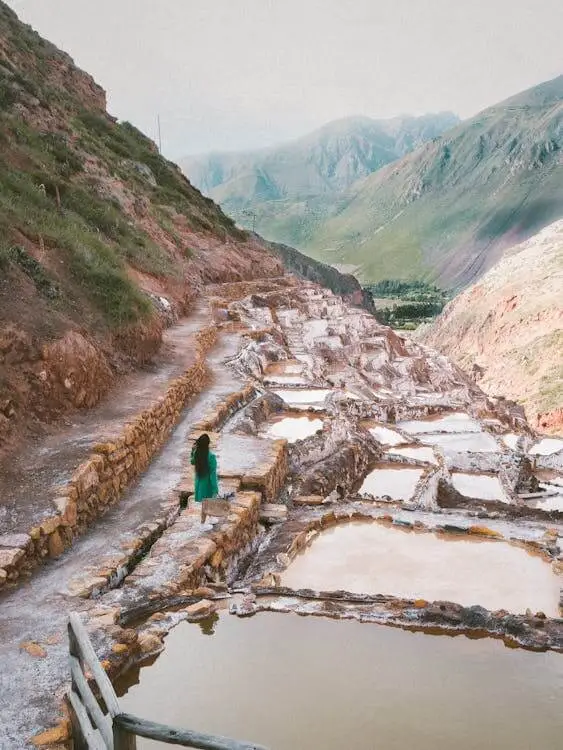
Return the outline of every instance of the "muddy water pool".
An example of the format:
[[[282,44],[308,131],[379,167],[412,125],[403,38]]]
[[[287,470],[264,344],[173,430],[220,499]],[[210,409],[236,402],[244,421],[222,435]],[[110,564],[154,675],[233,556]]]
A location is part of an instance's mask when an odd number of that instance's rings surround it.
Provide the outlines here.
[[[323,420],[309,416],[301,416],[299,417],[281,417],[268,426],[265,433],[269,437],[277,439],[283,438],[288,440],[291,444],[310,437],[323,428]]]
[[[497,477],[486,475],[481,475],[459,472],[453,472],[451,476],[453,485],[456,490],[466,497],[485,500],[497,500],[503,502],[509,502],[509,498],[506,495],[500,481]]]
[[[468,606],[479,604],[491,610],[504,608],[513,613],[524,613],[527,608],[559,617],[559,590],[561,579],[553,573],[550,565],[537,556],[533,556],[523,549],[502,542],[477,539],[467,536],[406,531],[377,523],[353,522],[324,532],[296,558],[282,575],[282,584],[295,589],[310,588],[323,591],[340,589],[356,593],[391,594],[401,597],[451,601]]]
[[[394,500],[410,500],[414,494],[417,483],[424,473],[422,469],[414,468],[405,468],[390,464],[382,464],[369,473],[366,477],[359,491],[360,494],[367,494],[377,497],[388,496]]]
[[[121,700],[124,711],[159,722],[256,742],[274,750],[402,750],[412,747],[422,750],[475,750],[482,747],[516,750],[558,750],[561,746],[561,700],[563,696],[563,656],[553,653],[540,654],[505,648],[501,641],[429,636],[376,625],[283,614],[261,614],[245,621],[225,614],[214,625],[215,631],[184,623],[176,627],[166,639],[166,649],[156,662],[130,678],[138,681]],[[138,738],[138,750],[171,747]]]

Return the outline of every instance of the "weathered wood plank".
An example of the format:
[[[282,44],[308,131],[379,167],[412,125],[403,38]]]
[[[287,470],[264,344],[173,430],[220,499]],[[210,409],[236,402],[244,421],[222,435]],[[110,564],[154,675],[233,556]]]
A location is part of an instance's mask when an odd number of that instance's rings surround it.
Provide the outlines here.
[[[69,633],[70,651],[71,655],[82,661],[86,662],[96,682],[109,713],[112,717],[120,713],[120,709],[116,694],[109,678],[103,669],[91,643],[90,639],[77,613],[71,613],[68,627]]]
[[[261,746],[251,743],[240,742],[227,738],[209,735],[171,727],[143,720],[128,714],[122,714],[114,718],[114,724],[126,731],[136,735],[168,744],[172,744],[203,750],[266,750]]]
[[[76,657],[71,655],[69,658],[73,689],[79,694],[82,702],[94,724],[101,734],[106,745],[109,750],[113,750],[113,736],[111,726],[111,719],[105,716],[96,699],[84,675],[79,661]]]
[[[130,733],[122,728],[114,722],[113,729],[114,746],[115,750],[136,750],[137,745],[136,740],[136,735]]]
[[[82,703],[78,694],[71,690],[68,694],[69,701],[71,705],[72,709],[81,728],[83,737],[89,750],[107,750],[103,740],[99,734],[92,728],[86,709]]]

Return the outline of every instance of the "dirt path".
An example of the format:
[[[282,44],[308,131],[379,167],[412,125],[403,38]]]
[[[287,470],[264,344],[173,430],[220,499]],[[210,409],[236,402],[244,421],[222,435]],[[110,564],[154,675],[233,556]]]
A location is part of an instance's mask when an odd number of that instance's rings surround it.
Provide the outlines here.
[[[191,316],[166,331],[161,352],[155,365],[127,376],[104,402],[94,409],[76,414],[72,426],[38,441],[24,453],[16,457],[7,457],[0,464],[0,534],[25,533],[47,515],[52,514],[49,500],[59,486],[69,480],[76,467],[88,457],[94,444],[108,441],[121,430],[125,422],[151,403],[165,390],[167,383],[185,371],[195,360],[195,334],[211,321],[207,304],[202,301]]]
[[[77,601],[68,594],[68,584],[91,566],[114,554],[123,554],[123,544],[133,538],[140,524],[151,522],[162,513],[162,502],[173,498],[173,490],[182,480],[188,461],[189,446],[187,440],[191,427],[229,394],[240,389],[243,384],[224,365],[225,359],[234,355],[239,345],[239,335],[227,335],[207,359],[213,374],[212,384],[187,407],[169,440],[138,483],[127,492],[124,497],[59,559],[47,565],[28,582],[0,600],[0,750],[18,750],[29,746],[26,740],[52,723],[57,718],[61,686],[67,679],[67,646],[65,630],[69,612],[76,608]],[[40,644],[45,653],[44,657],[32,656],[19,645],[28,641]],[[138,391],[134,400],[137,411],[141,402]]]

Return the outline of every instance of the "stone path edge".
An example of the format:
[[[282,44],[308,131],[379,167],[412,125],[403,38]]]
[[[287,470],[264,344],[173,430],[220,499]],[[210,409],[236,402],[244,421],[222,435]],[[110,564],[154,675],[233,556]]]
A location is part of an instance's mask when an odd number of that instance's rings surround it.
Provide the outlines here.
[[[45,560],[57,558],[72,545],[73,539],[81,534],[111,505],[119,501],[127,488],[142,473],[165,442],[189,400],[203,389],[209,379],[209,370],[206,361],[207,354],[217,342],[219,329],[217,325],[209,325],[196,334],[196,361],[183,375],[173,380],[160,398],[127,424],[121,434],[114,442],[95,445],[91,456],[77,468],[72,477],[61,489],[54,501],[56,512],[25,533],[0,536],[0,590],[9,582],[16,583],[22,575],[30,572]]]

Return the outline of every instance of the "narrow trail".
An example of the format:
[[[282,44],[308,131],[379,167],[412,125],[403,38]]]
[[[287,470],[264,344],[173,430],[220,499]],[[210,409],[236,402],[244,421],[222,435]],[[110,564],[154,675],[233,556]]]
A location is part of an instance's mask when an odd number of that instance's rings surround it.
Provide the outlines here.
[[[195,334],[211,322],[207,303],[201,301],[191,316],[165,331],[162,349],[155,365],[126,376],[101,404],[91,410],[74,414],[72,426],[40,440],[16,457],[10,455],[0,462],[0,482],[2,489],[0,496],[0,534],[25,533],[52,512],[49,500],[59,486],[68,480],[78,465],[88,457],[94,444],[108,441],[121,430],[124,423],[139,412],[143,405],[149,405],[165,390],[166,384],[185,371],[195,360]]]
[[[213,376],[210,386],[185,409],[169,440],[137,484],[128,490],[121,500],[60,558],[48,564],[23,585],[1,599],[0,642],[0,750],[29,747],[26,740],[49,725],[57,715],[60,696],[56,694],[67,679],[66,621],[75,601],[67,588],[73,578],[113,555],[123,555],[123,545],[133,538],[140,524],[151,522],[161,514],[163,501],[175,502],[173,491],[183,479],[189,460],[189,446],[187,438],[192,426],[228,395],[242,387],[242,383],[224,365],[224,361],[235,354],[239,346],[239,335],[224,335],[221,342],[207,358]],[[44,658],[32,656],[20,647],[20,643],[29,641],[40,644],[47,654]],[[138,411],[140,402],[137,394],[135,400]]]

